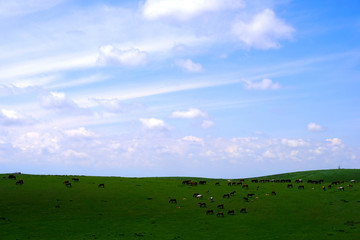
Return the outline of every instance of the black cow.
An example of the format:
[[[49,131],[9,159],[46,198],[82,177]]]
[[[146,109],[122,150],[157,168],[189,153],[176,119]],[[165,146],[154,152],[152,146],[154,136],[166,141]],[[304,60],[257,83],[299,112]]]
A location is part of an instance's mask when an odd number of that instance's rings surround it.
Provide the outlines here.
[[[98,185],[98,188],[104,188],[104,183],[102,183]]]
[[[16,183],[16,185],[22,185],[23,184],[23,180],[21,179],[22,180],[18,180]]]
[[[206,213],[208,215],[213,215],[214,214],[213,210],[207,210]]]
[[[171,199],[170,198],[169,203],[177,203],[177,200],[175,199]]]

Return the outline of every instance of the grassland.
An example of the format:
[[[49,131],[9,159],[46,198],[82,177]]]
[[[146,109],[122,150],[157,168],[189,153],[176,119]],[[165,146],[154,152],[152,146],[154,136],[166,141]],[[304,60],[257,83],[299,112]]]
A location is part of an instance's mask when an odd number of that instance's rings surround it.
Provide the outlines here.
[[[360,240],[360,170],[340,169],[291,173],[261,177],[256,179],[291,179],[294,188],[287,188],[288,183],[275,182],[253,183],[248,178],[244,181],[250,186],[247,190],[239,185],[228,185],[226,180],[219,179],[176,178],[135,178],[72,176],[18,175],[16,180],[9,179],[7,174],[0,175],[0,239],[138,239],[300,239]],[[181,182],[186,179],[194,181],[207,180],[206,185],[189,186]],[[321,186],[327,186],[338,179],[345,182],[323,190]],[[322,184],[305,183],[309,180],[325,180]],[[199,200],[193,197],[194,192],[201,194],[205,197]],[[227,199],[222,196],[236,190],[235,195]],[[248,203],[244,199],[248,193],[254,193],[255,197],[250,197]],[[347,187],[351,179],[358,180],[352,187]],[[198,202],[205,202],[208,208],[200,208]],[[210,216],[205,213],[212,208],[216,214]],[[72,187],[67,187],[62,183],[67,180],[71,182]],[[219,203],[224,203],[224,210],[216,209]],[[18,179],[23,179],[24,185],[15,185]],[[218,211],[224,211],[224,217],[216,217]],[[177,204],[169,203],[170,198],[176,198]],[[228,215],[227,210],[235,210],[235,215]],[[295,183],[295,178],[305,181],[301,184]],[[345,191],[338,191],[338,186],[345,186]],[[214,197],[214,203],[207,200],[210,196]],[[305,185],[303,190],[298,190],[298,185]],[[241,208],[246,208],[247,213],[240,213]],[[72,177],[79,178],[79,182],[73,182]],[[104,188],[98,188],[99,183],[104,183]],[[216,181],[221,186],[215,186]],[[273,190],[277,195],[272,195]]]

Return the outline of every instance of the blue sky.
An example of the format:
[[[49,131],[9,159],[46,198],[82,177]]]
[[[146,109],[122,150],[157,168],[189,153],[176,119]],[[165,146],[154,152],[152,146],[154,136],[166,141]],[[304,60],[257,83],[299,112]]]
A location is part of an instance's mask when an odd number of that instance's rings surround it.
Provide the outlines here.
[[[0,172],[18,171],[37,174],[72,174],[138,177],[147,176],[197,176],[230,178],[259,176],[276,173],[314,169],[345,168],[360,168],[360,96],[360,64],[360,18],[358,1],[321,1],[221,0],[163,0],[125,1],[16,0],[0,2]]]

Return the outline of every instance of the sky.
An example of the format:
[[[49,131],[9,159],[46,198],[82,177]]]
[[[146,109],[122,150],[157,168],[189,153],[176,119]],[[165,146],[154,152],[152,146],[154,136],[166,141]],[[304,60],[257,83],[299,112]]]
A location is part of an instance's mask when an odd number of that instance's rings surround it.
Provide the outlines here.
[[[130,1],[94,0],[0,0],[0,172],[22,172],[32,174],[60,174],[136,177],[171,176],[190,176],[217,178],[253,177],[286,172],[340,168],[360,168],[360,3],[356,0],[339,1],[261,0],[154,0]]]

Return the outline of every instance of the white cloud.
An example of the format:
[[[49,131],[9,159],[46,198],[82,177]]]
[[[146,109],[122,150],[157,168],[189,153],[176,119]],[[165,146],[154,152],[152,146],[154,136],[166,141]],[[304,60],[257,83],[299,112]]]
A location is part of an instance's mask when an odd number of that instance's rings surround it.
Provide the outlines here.
[[[283,138],[281,141],[281,143],[290,147],[299,147],[308,146],[309,144],[309,143],[301,139],[289,139]]]
[[[172,1],[164,0],[147,0],[142,7],[142,12],[145,18],[152,20],[162,18],[170,18],[182,21],[185,21],[206,12],[212,12],[225,10],[230,9],[236,9],[244,7],[245,3],[241,0],[170,0]]]
[[[75,150],[68,149],[70,150],[67,150],[62,153],[65,157],[69,158],[73,157],[80,158],[84,158],[89,156],[86,153],[74,151]]]
[[[323,127],[315,123],[311,122],[312,123],[309,123],[307,127],[308,131],[317,132],[325,130],[323,128]]]
[[[50,1],[46,0],[14,0],[8,1],[4,0],[6,1],[0,1],[0,16],[16,16],[28,14],[48,9],[64,1],[65,0],[54,0]]]
[[[107,65],[119,65],[129,67],[133,67],[141,65],[145,65],[147,61],[147,53],[136,48],[124,49],[126,50],[119,49],[111,45],[104,45],[106,46],[101,46],[99,50],[99,55],[98,59],[99,63]]]
[[[189,59],[183,60],[185,59],[181,59],[176,61],[176,65],[183,69],[184,70],[188,72],[200,72],[204,71],[204,70],[201,64],[197,63],[195,63],[191,60]]]
[[[146,118],[142,118],[138,120],[143,124],[143,126],[149,129],[153,129],[164,128],[166,127],[166,125],[164,121],[160,119],[152,118],[144,119]]]
[[[81,127],[77,129],[73,129],[64,131],[66,135],[70,136],[71,137],[94,137],[97,135],[92,132],[87,130],[83,127]]]
[[[0,123],[4,124],[5,125],[16,125],[30,123],[31,121],[31,119],[21,114],[16,111],[7,109],[1,109],[0,112]]]
[[[52,135],[48,133],[32,132],[27,132],[19,137],[13,142],[13,146],[18,148],[26,152],[28,151],[30,152],[34,152],[38,154],[40,154],[45,150],[51,153],[55,153],[60,147],[59,142],[59,138],[56,136]]]
[[[103,98],[102,99],[96,98],[92,98],[94,99],[89,99],[91,100],[102,106],[107,110],[111,112],[116,112],[114,113],[123,112],[128,112],[145,108],[145,106],[139,103],[124,103],[119,100],[115,98],[111,98],[107,99]]]
[[[215,125],[216,124],[212,121],[208,120],[203,120],[202,124],[201,125],[202,128],[209,128]]]
[[[268,89],[273,90],[280,89],[281,87],[279,83],[275,83],[270,79],[263,79],[262,81],[258,82],[251,81],[249,80],[245,80],[245,88],[249,89],[262,90],[266,90]]]
[[[193,136],[184,136],[186,137],[182,138],[182,140],[191,142],[203,144],[204,143],[203,139]]]
[[[284,39],[290,39],[292,35],[295,30],[290,26],[285,23],[280,19],[276,17],[274,12],[270,9],[265,9],[265,10],[254,16],[250,21],[246,22],[240,20],[235,22],[232,27],[232,31],[235,36],[248,47],[263,49],[277,48],[280,46],[278,41]]]
[[[171,116],[175,118],[193,118],[202,117],[206,117],[206,114],[202,112],[198,109],[194,108],[191,108],[187,111],[177,111],[173,112]]]
[[[326,141],[330,143],[332,145],[342,145],[342,140],[338,138],[334,138],[330,139],[326,139]]]

